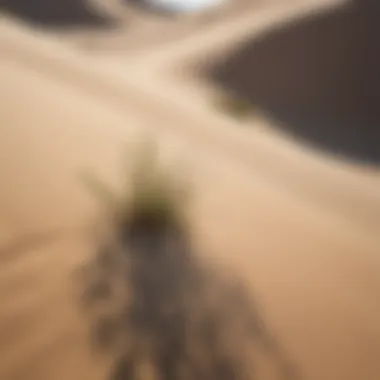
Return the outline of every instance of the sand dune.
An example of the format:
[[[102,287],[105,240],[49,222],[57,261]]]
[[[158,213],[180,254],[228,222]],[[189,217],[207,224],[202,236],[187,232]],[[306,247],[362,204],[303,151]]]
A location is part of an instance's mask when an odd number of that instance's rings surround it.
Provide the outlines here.
[[[318,15],[313,14],[297,22],[287,23],[273,31],[269,30],[259,40],[255,36],[247,39],[222,62],[217,63],[210,76],[220,84],[248,99],[257,107],[263,109],[277,119],[284,130],[312,144],[355,160],[377,164],[379,159],[380,136],[378,127],[379,113],[378,100],[379,86],[376,71],[378,57],[375,39],[377,35],[378,16],[373,5],[367,2],[357,2],[357,4],[346,4]]]
[[[119,175],[125,151],[142,129],[154,133],[166,150],[180,151],[191,169],[194,193],[191,223],[196,235],[196,243],[208,259],[229,268],[230,275],[243,280],[259,300],[268,324],[302,379],[348,380],[377,379],[380,375],[380,314],[379,291],[380,243],[376,231],[378,219],[377,175],[331,166],[322,159],[286,146],[284,142],[269,135],[240,146],[239,132],[230,132],[239,137],[229,142],[228,123],[170,100],[170,90],[159,101],[151,83],[145,90],[136,88],[136,81],[116,73],[107,75],[83,73],[86,62],[39,38],[28,38],[15,26],[1,25],[0,96],[1,117],[0,140],[0,176],[2,184],[0,203],[1,249],[0,292],[3,306],[0,312],[1,346],[0,377],[13,380],[76,379],[107,379],[107,357],[92,354],[88,333],[88,321],[80,312],[77,302],[78,291],[72,273],[92,252],[93,246],[84,230],[98,209],[97,203],[81,184],[80,175],[84,168],[98,173],[112,184],[120,183]],[[352,184],[338,210],[332,207],[326,193],[342,194],[346,184]],[[314,175],[313,186],[316,190],[312,198],[308,196],[308,187],[301,185],[313,179],[304,176],[308,171]],[[251,145],[256,147],[256,155],[247,155]],[[365,205],[366,209],[361,211],[351,204]],[[263,379],[276,379],[268,373]],[[268,369],[274,366],[269,357]],[[269,175],[256,175],[268,170]],[[361,180],[366,185],[353,185]],[[119,77],[119,85],[111,82]]]

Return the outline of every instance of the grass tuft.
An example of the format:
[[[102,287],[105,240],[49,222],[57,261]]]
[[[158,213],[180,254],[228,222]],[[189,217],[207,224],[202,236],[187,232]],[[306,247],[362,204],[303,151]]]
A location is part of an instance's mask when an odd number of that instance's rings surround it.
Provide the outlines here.
[[[254,112],[254,109],[252,105],[248,100],[232,95],[227,95],[225,94],[218,97],[215,102],[215,107],[220,111],[236,119],[240,120],[244,120],[253,116]]]
[[[92,193],[104,203],[105,207],[110,207],[115,215],[117,227],[123,236],[131,231],[150,232],[181,228],[185,220],[185,205],[188,198],[188,193],[186,188],[170,169],[161,163],[157,144],[149,143],[143,145],[137,153],[132,172],[124,183],[125,188],[118,191],[113,190],[102,181],[91,175],[84,176],[85,183]]]

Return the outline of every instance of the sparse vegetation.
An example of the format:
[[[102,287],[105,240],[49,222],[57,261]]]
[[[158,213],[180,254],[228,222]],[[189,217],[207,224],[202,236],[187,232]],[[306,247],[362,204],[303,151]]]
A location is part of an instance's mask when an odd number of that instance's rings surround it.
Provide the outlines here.
[[[220,111],[227,114],[232,117],[241,120],[246,119],[252,117],[254,113],[254,109],[251,103],[245,99],[239,97],[234,95],[228,94],[230,95],[222,94],[224,95],[219,95],[215,102],[216,108]]]
[[[117,236],[106,241],[98,247],[85,279],[82,300],[86,310],[90,312],[92,343],[100,349],[115,354],[109,380],[139,379],[142,366],[152,369],[153,378],[171,380],[185,377],[190,380],[244,380],[251,361],[244,362],[240,358],[249,356],[253,349],[262,348],[272,359],[284,378],[293,380],[297,378],[291,363],[287,363],[275,340],[266,326],[259,310],[244,286],[230,281],[230,277],[221,275],[219,271],[208,268],[197,254],[184,226],[184,202],[188,194],[179,180],[159,158],[157,146],[145,145],[139,152],[126,188],[122,188],[121,195],[96,179],[86,180],[93,190],[117,210],[116,227]]]
[[[112,189],[96,177],[87,174],[84,178],[88,187],[98,196],[105,202],[105,206],[109,206],[115,214],[117,223],[122,230],[139,229],[145,229],[154,230],[180,227],[184,221],[184,205],[188,195],[182,183],[171,173],[169,168],[164,166],[159,159],[159,150],[157,145],[153,144],[145,144],[137,154],[130,177],[126,178],[125,184],[125,188],[118,191]]]
[[[186,196],[187,195],[184,188],[180,182],[168,168],[164,168],[160,162],[158,155],[158,150],[156,146],[149,146],[142,153],[138,159],[135,166],[136,169],[132,178],[132,190],[130,206],[130,217],[131,223],[141,223],[147,225],[174,225],[183,222],[183,209]]]

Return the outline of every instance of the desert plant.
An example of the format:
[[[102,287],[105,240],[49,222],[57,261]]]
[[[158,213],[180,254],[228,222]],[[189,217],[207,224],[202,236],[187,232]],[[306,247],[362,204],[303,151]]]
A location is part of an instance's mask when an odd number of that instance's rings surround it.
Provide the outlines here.
[[[145,145],[143,150],[140,151],[134,166],[135,169],[132,176],[131,191],[131,196],[128,209],[129,223],[138,226],[148,228],[168,227],[181,224],[183,221],[184,202],[187,194],[184,187],[171,171],[169,167],[164,167],[159,158],[159,151],[156,145]]]
[[[83,176],[86,185],[114,214],[117,225],[123,231],[134,229],[147,230],[155,230],[173,228],[177,228],[184,223],[184,205],[188,194],[184,185],[174,176],[169,167],[165,167],[160,161],[158,145],[152,142],[143,144],[137,152],[131,175],[127,177],[124,183],[125,188],[120,191],[116,191],[95,176],[87,173]]]
[[[223,95],[218,97],[215,102],[215,105],[218,110],[231,116],[238,119],[245,119],[253,115],[253,107],[251,103],[247,100],[234,95],[229,95]]]

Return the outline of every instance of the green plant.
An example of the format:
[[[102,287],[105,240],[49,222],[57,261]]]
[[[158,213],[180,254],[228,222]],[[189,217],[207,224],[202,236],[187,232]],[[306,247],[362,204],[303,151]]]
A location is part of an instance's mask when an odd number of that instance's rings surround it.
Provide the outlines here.
[[[115,215],[117,222],[121,229],[140,228],[145,228],[153,229],[173,227],[179,227],[184,221],[184,206],[187,199],[188,193],[183,183],[178,180],[168,167],[164,167],[159,158],[159,151],[158,146],[154,143],[145,143],[137,153],[135,161],[132,166],[133,168],[131,175],[128,175],[121,191],[112,190],[109,186],[95,176],[86,173],[83,178],[87,187],[110,208]]]
[[[247,100],[238,97],[233,95],[224,95],[218,97],[215,103],[216,108],[224,113],[226,113],[231,116],[238,119],[245,119],[253,115],[253,107],[251,103]]]
[[[184,194],[171,174],[160,166],[157,156],[147,154],[136,166],[137,170],[133,178],[132,185],[132,190],[130,202],[130,223],[153,227],[175,225],[180,224],[183,218],[182,212],[183,210]]]

